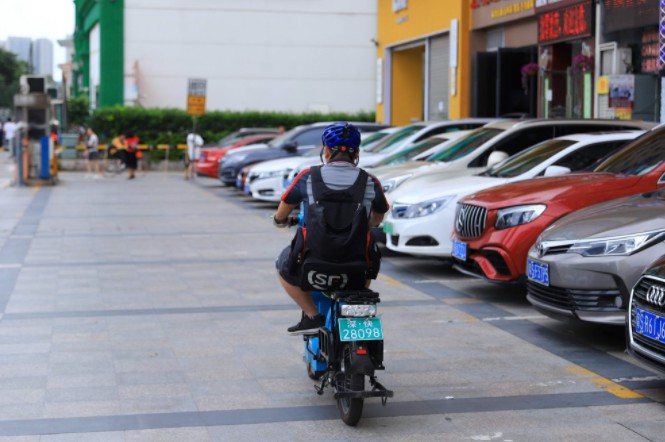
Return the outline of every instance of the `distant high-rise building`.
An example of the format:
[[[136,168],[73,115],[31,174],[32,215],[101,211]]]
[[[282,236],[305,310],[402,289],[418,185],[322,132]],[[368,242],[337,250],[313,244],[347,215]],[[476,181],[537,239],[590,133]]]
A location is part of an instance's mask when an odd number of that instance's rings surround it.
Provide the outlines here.
[[[11,52],[17,55],[18,59],[27,62],[25,63],[30,63],[31,59],[31,55],[32,39],[25,37],[8,37],[7,42],[7,49]]]
[[[42,38],[40,39],[36,39],[33,43],[32,59],[33,61],[33,73],[36,75],[48,75],[53,76],[53,44],[51,40]]]

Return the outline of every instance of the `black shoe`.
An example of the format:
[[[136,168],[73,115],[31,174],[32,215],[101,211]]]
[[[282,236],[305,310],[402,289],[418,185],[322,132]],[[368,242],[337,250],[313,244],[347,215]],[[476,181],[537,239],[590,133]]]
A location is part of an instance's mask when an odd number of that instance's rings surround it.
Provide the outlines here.
[[[287,329],[288,332],[293,335],[308,335],[317,334],[319,328],[325,325],[326,318],[320,314],[317,314],[314,318],[310,318],[303,313],[301,321],[297,324]]]

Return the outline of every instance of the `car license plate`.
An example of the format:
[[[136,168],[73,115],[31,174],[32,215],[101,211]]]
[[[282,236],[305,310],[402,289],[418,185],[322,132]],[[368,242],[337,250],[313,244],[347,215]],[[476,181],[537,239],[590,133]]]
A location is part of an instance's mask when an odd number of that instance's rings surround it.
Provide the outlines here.
[[[635,332],[639,334],[660,342],[665,342],[665,318],[650,312],[637,308],[635,309]]]
[[[338,318],[340,341],[354,341],[377,340],[383,340],[383,332],[380,318],[376,317],[370,318]]]
[[[286,179],[284,179],[282,184],[284,189],[288,189],[289,185],[290,187],[291,181],[287,179]]]
[[[251,194],[250,186],[247,184],[245,184],[244,189],[244,193],[249,194]]]
[[[452,247],[452,256],[460,260],[465,261],[467,260],[467,244],[464,242],[454,239],[453,238]]]
[[[541,263],[534,260],[528,259],[527,264],[527,276],[529,280],[539,283],[546,286],[549,286],[549,265],[547,264]]]
[[[387,234],[388,235],[392,235],[393,231],[393,226],[392,224],[388,222],[384,222],[383,227],[383,232]]]

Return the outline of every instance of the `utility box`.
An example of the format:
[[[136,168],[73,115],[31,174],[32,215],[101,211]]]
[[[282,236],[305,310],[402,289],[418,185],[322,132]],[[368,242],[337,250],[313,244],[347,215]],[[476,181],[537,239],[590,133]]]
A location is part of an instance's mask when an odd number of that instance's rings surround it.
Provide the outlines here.
[[[28,150],[23,155],[24,162],[23,170],[27,170],[27,179],[36,179],[41,178],[42,155],[50,156],[42,160],[48,162],[52,161],[53,149],[42,149],[41,141],[42,137],[49,137],[50,133],[51,109],[51,99],[48,93],[46,76],[23,75],[20,79],[20,87],[21,93],[14,96],[14,104],[16,119],[22,128],[22,137],[27,138],[27,146],[23,147]]]

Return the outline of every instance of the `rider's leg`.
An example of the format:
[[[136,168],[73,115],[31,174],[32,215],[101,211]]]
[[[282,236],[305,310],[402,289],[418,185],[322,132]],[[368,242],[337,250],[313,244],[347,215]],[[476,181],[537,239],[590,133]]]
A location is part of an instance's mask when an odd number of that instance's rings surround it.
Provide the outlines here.
[[[293,285],[284,280],[283,276],[278,275],[280,282],[289,296],[290,296],[308,317],[312,318],[319,314],[318,310],[314,302],[310,293],[303,290],[299,287]]]

